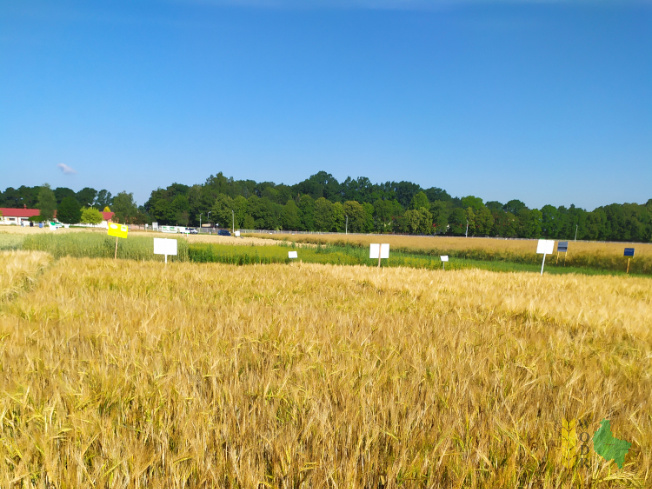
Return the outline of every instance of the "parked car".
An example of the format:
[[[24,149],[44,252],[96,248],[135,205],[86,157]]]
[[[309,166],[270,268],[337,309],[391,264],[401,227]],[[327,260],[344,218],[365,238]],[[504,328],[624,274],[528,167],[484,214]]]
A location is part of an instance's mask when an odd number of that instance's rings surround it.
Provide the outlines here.
[[[194,228],[190,228],[186,231],[190,234],[198,234],[198,230]]]
[[[231,232],[225,229],[221,229],[218,231],[218,235],[221,236],[231,236]]]

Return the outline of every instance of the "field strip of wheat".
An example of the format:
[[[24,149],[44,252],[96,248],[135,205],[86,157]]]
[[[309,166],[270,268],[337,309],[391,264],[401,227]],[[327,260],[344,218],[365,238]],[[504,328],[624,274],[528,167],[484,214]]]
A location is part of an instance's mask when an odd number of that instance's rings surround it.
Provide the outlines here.
[[[270,265],[239,267],[217,264],[169,263],[62,258],[46,270],[31,291],[17,296],[0,310],[0,487],[19,487],[494,487],[650,487],[652,463],[652,280],[632,277],[546,276],[465,270],[454,272],[317,265]],[[587,419],[591,435],[603,419],[610,419],[615,436],[633,443],[621,470],[591,450],[588,467],[564,468],[559,432],[563,419]]]
[[[537,239],[468,238],[460,237],[428,236],[376,235],[359,235],[325,234],[321,235],[309,234],[273,234],[267,238],[300,242],[349,243],[367,246],[371,243],[389,243],[392,248],[422,250],[442,249],[453,250],[484,250],[496,252],[523,253],[535,253],[537,245]],[[607,256],[622,256],[625,247],[635,247],[637,256],[646,257],[652,257],[652,243],[624,243],[592,241],[570,241],[566,240],[569,244],[569,257],[579,253]],[[267,235],[261,234],[251,234],[264,239]]]
[[[0,303],[18,293],[26,287],[35,283],[38,274],[52,262],[52,257],[48,254],[43,252],[11,251],[0,252]]]

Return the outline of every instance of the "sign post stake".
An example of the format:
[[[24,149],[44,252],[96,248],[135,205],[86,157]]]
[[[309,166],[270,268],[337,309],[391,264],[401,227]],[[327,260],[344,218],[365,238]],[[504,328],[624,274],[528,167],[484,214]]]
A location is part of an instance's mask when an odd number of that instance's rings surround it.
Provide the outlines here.
[[[154,254],[164,255],[165,266],[167,263],[167,259],[168,255],[175,256],[178,254],[178,248],[176,239],[154,238]]]
[[[624,251],[624,256],[628,258],[627,267],[627,272],[626,270],[627,275],[629,273],[630,263],[631,258],[634,257],[635,251],[635,249],[633,248],[625,248]]]
[[[128,225],[122,225],[113,223],[109,223],[107,231],[108,236],[115,236],[116,238],[115,248],[114,255],[114,259],[117,259],[118,243],[118,238],[128,238]]]
[[[389,244],[380,244],[370,243],[370,253],[369,258],[372,259],[378,258],[378,267],[381,268],[381,259],[384,258],[389,259]],[[378,254],[376,257],[376,253]]]
[[[545,260],[547,254],[552,254],[554,249],[554,245],[555,241],[553,240],[549,240],[539,239],[537,247],[537,254],[543,254],[542,264],[541,271],[541,275],[543,275]]]

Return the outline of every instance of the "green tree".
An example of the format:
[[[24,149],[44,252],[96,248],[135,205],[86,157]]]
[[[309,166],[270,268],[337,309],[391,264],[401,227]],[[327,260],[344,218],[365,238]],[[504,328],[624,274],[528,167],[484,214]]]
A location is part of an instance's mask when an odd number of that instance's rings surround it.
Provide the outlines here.
[[[333,228],[334,222],[333,205],[330,201],[323,197],[319,197],[315,202],[314,221],[315,229],[319,231],[329,231]]]
[[[490,210],[483,205],[475,212],[475,234],[482,236],[488,236],[492,235],[493,230],[494,220],[493,216]]]
[[[248,201],[244,196],[238,195],[233,200],[233,207],[232,222],[234,219],[235,223],[231,223],[237,228],[243,227],[245,218],[248,213]]]
[[[348,231],[360,233],[365,232],[367,224],[367,213],[362,205],[356,201],[346,201],[343,205],[343,209],[345,216],[348,216]]]
[[[260,198],[255,195],[251,195],[248,200],[248,213],[253,217],[255,229],[276,229],[280,227],[280,220],[282,211],[282,207],[276,204],[266,197]]]
[[[66,197],[71,197],[75,198],[76,197],[76,193],[71,189],[66,187],[57,187],[54,191],[55,196],[57,203],[57,205],[61,204]]]
[[[103,217],[101,212],[95,208],[89,207],[91,208],[84,208],[81,214],[81,223],[88,224],[99,224],[103,221]]]
[[[311,231],[315,230],[314,223],[314,219],[315,203],[313,198],[309,195],[302,195],[299,199],[298,205],[301,221],[302,226],[302,230]]]
[[[537,209],[530,210],[524,207],[518,214],[519,224],[519,236],[525,238],[539,238],[542,233],[541,227],[542,219],[542,213]]]
[[[284,230],[299,230],[301,227],[301,223],[300,212],[298,207],[294,200],[288,200],[283,209],[281,215],[281,224]]]
[[[465,233],[467,222],[467,213],[461,208],[454,208],[449,217],[449,234],[456,235],[464,235]]]
[[[138,209],[133,198],[133,194],[124,191],[117,194],[113,200],[113,212],[115,213],[115,217],[118,222],[125,223],[131,223],[138,217]]]
[[[440,201],[447,202],[451,200],[451,196],[444,190],[440,188],[435,187],[431,187],[425,191],[427,197],[430,202],[434,202],[438,200]]]
[[[518,219],[510,212],[505,212],[501,210],[492,213],[493,218],[494,218],[493,235],[504,237],[518,237]]]
[[[171,206],[174,213],[174,221],[175,225],[182,226],[188,226],[190,219],[190,206],[189,201],[187,196],[183,194],[177,194],[172,201]]]
[[[336,232],[340,232],[344,231],[345,221],[345,216],[342,203],[340,202],[336,202],[332,204],[333,221],[333,225],[330,231]]]
[[[382,200],[378,200],[373,203],[374,212],[373,214],[375,230],[379,232],[389,232],[393,230],[395,221],[403,215],[403,209],[397,200]]]
[[[542,235],[547,238],[556,238],[560,237],[561,225],[560,217],[558,209],[551,205],[546,205],[541,208],[542,220],[541,226],[542,230]]]
[[[425,207],[421,207],[418,209],[410,209],[404,213],[402,223],[403,221],[404,231],[413,234],[432,234],[432,215]]]
[[[59,205],[57,211],[57,219],[61,222],[68,224],[76,224],[80,222],[82,213],[80,205],[75,198],[71,196],[66,196]]]
[[[219,193],[216,198],[214,204],[211,209],[211,214],[210,221],[221,227],[231,228],[232,219],[233,217],[231,212],[234,208],[234,199],[225,194]],[[208,216],[206,216],[203,222],[209,222]],[[244,220],[244,216],[242,216],[243,222]]]
[[[105,189],[101,189],[98,193],[95,201],[97,208],[103,208],[112,206],[113,202],[113,197],[111,193]]]
[[[42,221],[45,221],[53,219],[55,208],[56,210],[56,199],[54,193],[49,185],[50,184],[45,183],[41,188],[39,192],[38,197],[37,207],[40,212],[40,217]]]
[[[393,182],[390,183],[390,187],[392,188],[395,193],[395,197],[402,206],[404,208],[408,208],[411,202],[414,195],[421,191],[421,187],[417,184],[410,182],[402,181],[397,183]]]
[[[515,215],[518,215],[521,210],[526,209],[528,208],[526,206],[522,201],[514,199],[509,201],[504,205],[503,209],[505,212],[509,212]]]
[[[461,199],[461,203],[462,207],[467,209],[470,208],[475,212],[479,211],[481,207],[484,207],[483,201],[480,197],[472,196],[466,196]]]
[[[410,209],[417,209],[417,210],[422,208],[428,210],[430,207],[430,203],[426,195],[423,191],[419,191],[421,192],[416,193],[412,199],[410,205]]]
[[[476,233],[476,214],[473,209],[474,208],[468,207],[466,210],[467,219],[468,225],[468,235],[474,236]],[[464,232],[465,236],[467,234],[466,227]]]
[[[97,196],[97,192],[94,188],[86,187],[76,193],[75,197],[80,204],[86,207],[86,206],[91,207],[95,207],[95,201]]]
[[[492,213],[500,211],[504,211],[503,209],[504,205],[501,203],[497,201],[490,201],[485,203],[485,205]]]
[[[430,207],[430,211],[432,215],[433,223],[434,224],[433,229],[434,234],[443,234],[447,232],[449,222],[448,220],[451,210],[449,205],[446,201],[437,200],[432,203]]]

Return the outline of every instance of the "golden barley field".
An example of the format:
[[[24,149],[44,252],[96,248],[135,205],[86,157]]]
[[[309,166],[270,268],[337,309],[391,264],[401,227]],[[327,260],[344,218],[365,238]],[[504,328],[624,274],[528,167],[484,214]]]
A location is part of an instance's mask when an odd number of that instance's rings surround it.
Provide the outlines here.
[[[534,262],[540,261],[542,255],[536,255],[537,239],[468,238],[460,237],[428,236],[377,235],[351,234],[347,235],[337,234],[276,234],[272,235],[252,234],[250,237],[269,238],[300,243],[350,244],[367,246],[371,243],[389,243],[391,249],[409,251],[454,253],[461,256],[480,259]],[[643,274],[652,274],[652,243],[638,243],[587,241],[568,241],[568,254],[561,253],[561,262],[577,266],[625,271],[627,260],[623,255],[625,246],[635,248],[635,256],[631,261],[631,271]],[[555,240],[555,254],[559,240]]]
[[[464,250],[491,250],[497,252],[522,253],[533,253],[537,246],[537,239],[470,238],[441,236],[375,235],[353,234],[346,235],[341,234],[277,234],[266,236],[269,238],[300,242],[342,243],[346,242],[367,246],[371,243],[389,243],[392,248],[428,250],[435,249]],[[569,257],[577,253],[609,256],[613,255],[621,257],[625,247],[634,247],[636,251],[636,257],[652,257],[652,243],[624,243],[593,241],[578,241],[566,240],[569,244]],[[252,236],[264,237],[267,235],[253,234]]]
[[[206,488],[210,487],[339,488],[463,488],[652,487],[652,281],[648,278],[500,273],[475,270],[446,271],[294,264],[241,266],[68,258],[53,261],[42,253],[0,252],[0,443],[0,488]],[[572,447],[560,445],[561,423],[573,419],[585,420],[591,436],[604,418],[610,420],[614,436],[632,443],[622,469],[598,456],[588,441],[588,467],[566,468],[562,459]],[[21,288],[7,293],[15,274],[23,274]]]

